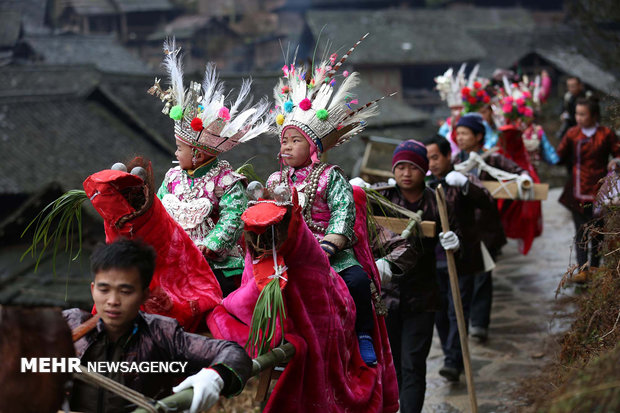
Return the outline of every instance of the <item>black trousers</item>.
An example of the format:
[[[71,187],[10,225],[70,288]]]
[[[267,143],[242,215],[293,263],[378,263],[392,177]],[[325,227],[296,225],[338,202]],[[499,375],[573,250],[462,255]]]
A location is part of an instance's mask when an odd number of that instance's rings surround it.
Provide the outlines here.
[[[399,309],[389,311],[386,322],[399,388],[401,413],[420,413],[423,408],[426,385],[426,360],[431,347],[435,316],[435,312],[427,312],[402,314]]]
[[[355,329],[357,333],[370,333],[374,327],[373,311],[372,307],[370,287],[370,280],[366,272],[360,266],[356,265],[342,270],[339,274],[345,282],[356,306],[356,320]]]
[[[437,271],[438,284],[439,284],[442,303],[441,311],[438,311],[435,316],[435,324],[441,343],[445,358],[444,361],[445,366],[463,370],[463,357],[461,348],[455,309],[450,286],[449,279],[448,268],[443,266],[438,266]],[[459,274],[458,277],[460,294],[465,321],[469,319],[470,311],[470,305],[474,280],[473,276],[468,274]]]
[[[573,211],[572,214],[576,231],[575,244],[578,265],[583,266],[588,260],[588,256],[590,252],[590,266],[595,267],[599,267],[600,258],[598,252],[599,246],[603,236],[599,234],[593,234],[588,238],[585,227],[589,224],[600,225],[600,220],[594,220],[592,208],[592,204],[584,207],[584,213],[583,214]]]

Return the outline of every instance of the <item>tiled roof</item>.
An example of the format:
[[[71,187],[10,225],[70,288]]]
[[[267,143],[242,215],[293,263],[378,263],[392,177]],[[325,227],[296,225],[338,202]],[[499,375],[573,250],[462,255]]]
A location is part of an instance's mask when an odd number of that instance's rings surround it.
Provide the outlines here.
[[[95,91],[87,96],[63,94],[55,96],[42,92],[40,96],[20,97],[19,84],[32,84],[22,72],[16,85],[18,98],[10,96],[10,92],[5,89],[0,97],[0,140],[3,144],[3,160],[0,164],[0,193],[32,193],[51,182],[62,183],[65,188],[81,188],[82,181],[92,173],[110,167],[114,162],[126,160],[138,154],[148,157],[153,163],[156,182],[161,182],[164,172],[170,167],[173,154],[167,150],[146,131],[142,130],[129,118],[125,119],[118,114],[120,110]],[[58,84],[68,84],[76,73],[68,71],[64,82],[57,73],[53,73]],[[15,71],[2,69],[0,76],[11,84]],[[44,73],[31,71],[33,78],[45,78]]]
[[[537,48],[534,52],[563,72],[570,75],[578,76],[583,82],[601,92],[615,97],[620,99],[620,82],[615,76],[598,66],[591,60],[576,51],[568,48],[561,48],[557,47],[553,49],[545,49]]]
[[[319,50],[325,45],[324,39],[330,39],[335,49],[340,48],[341,55],[365,33],[371,33],[351,56],[349,60],[353,64],[391,65],[434,64],[479,60],[485,57],[486,53],[482,45],[468,32],[475,29],[518,28],[525,30],[534,28],[534,21],[528,12],[522,9],[462,8],[436,10],[428,9],[341,10],[308,11],[306,15],[307,21],[315,40],[321,35]]]
[[[116,8],[113,3],[109,0],[69,0],[64,2],[64,7],[72,7],[77,14],[86,16],[103,15],[109,15],[116,14]]]
[[[24,39],[24,43],[28,44],[38,56],[42,58],[44,63],[54,65],[75,65],[92,64],[100,70],[106,72],[143,74],[151,72],[148,65],[132,54],[111,36],[105,35],[87,35],[65,34],[67,35],[43,36],[29,36]]]
[[[119,10],[123,12],[134,12],[157,11],[166,11],[174,9],[173,4],[168,0],[112,0],[116,4]]]

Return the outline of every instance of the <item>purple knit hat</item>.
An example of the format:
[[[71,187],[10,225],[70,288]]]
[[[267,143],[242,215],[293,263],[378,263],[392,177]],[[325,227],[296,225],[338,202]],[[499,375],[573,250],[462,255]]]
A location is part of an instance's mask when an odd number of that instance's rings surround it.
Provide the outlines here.
[[[428,171],[429,163],[427,156],[427,151],[425,145],[415,140],[407,140],[399,144],[394,151],[392,161],[392,172],[393,172],[398,163],[405,162],[412,164],[421,170],[425,175]]]

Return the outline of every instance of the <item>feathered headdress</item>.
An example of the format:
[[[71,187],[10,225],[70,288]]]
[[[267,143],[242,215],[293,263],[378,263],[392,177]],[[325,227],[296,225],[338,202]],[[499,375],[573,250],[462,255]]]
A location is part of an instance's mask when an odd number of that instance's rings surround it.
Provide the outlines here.
[[[365,34],[338,62],[336,53],[310,69],[303,67],[296,68],[294,63],[282,68],[284,75],[273,90],[276,104],[276,131],[280,137],[287,127],[292,126],[299,128],[316,144],[318,152],[322,153],[345,142],[365,128],[367,119],[378,114],[378,102],[385,97],[369,102],[355,110],[352,106],[358,103],[351,91],[359,84],[359,76],[357,72],[342,72],[343,80],[338,88],[336,76],[342,65],[353,51],[368,34]]]
[[[219,80],[214,63],[207,63],[202,85],[192,81],[186,90],[183,81],[182,57],[180,55],[180,48],[176,48],[175,39],[164,41],[164,51],[165,55],[163,64],[169,77],[170,87],[164,91],[160,86],[160,80],[156,78],[155,83],[147,92],[166,102],[162,111],[175,121],[175,137],[193,147],[207,154],[215,156],[231,149],[238,144],[248,141],[269,130],[273,118],[269,113],[269,104],[266,98],[253,105],[250,98],[251,80],[244,79],[235,102],[227,102],[227,96],[224,92],[224,84]],[[245,107],[240,110],[242,103]]]
[[[463,106],[461,94],[462,89],[466,86],[466,81],[464,73],[466,65],[464,62],[455,76],[453,73],[453,69],[449,68],[444,74],[434,78],[436,85],[435,89],[439,92],[441,100],[446,102],[450,108]]]

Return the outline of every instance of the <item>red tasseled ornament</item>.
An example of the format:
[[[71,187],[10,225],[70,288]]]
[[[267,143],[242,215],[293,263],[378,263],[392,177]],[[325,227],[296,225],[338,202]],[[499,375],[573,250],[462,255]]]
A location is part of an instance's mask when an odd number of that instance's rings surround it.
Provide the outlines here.
[[[204,128],[203,123],[201,119],[197,117],[195,117],[191,122],[191,126],[193,130],[198,131],[202,131]]]
[[[306,111],[310,109],[312,105],[312,103],[309,98],[305,98],[299,103],[299,107],[303,110]]]

